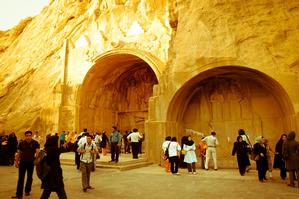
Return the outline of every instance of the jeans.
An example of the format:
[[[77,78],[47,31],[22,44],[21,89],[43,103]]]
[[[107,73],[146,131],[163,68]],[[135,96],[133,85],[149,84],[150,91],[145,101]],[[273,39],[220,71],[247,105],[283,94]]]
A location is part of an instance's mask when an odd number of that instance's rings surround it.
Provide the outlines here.
[[[34,163],[32,162],[20,162],[19,167],[18,175],[18,179],[16,195],[19,196],[23,196],[24,182],[25,176],[26,170],[27,172],[27,178],[25,188],[25,193],[30,193],[33,179],[32,177],[34,168]]]
[[[117,162],[119,161],[119,147],[117,142],[112,142],[111,145],[111,160]]]
[[[177,156],[172,156],[174,157],[169,157],[169,159],[171,166],[170,164],[171,168],[171,172],[174,173],[178,173],[179,161],[179,157]]]

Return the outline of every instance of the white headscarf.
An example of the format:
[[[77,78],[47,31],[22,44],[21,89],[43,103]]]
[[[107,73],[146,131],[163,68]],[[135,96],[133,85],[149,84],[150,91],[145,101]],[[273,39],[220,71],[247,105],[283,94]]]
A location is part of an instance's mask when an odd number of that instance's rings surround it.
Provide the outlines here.
[[[263,142],[263,136],[259,136],[255,138],[255,142],[258,143],[262,144]]]

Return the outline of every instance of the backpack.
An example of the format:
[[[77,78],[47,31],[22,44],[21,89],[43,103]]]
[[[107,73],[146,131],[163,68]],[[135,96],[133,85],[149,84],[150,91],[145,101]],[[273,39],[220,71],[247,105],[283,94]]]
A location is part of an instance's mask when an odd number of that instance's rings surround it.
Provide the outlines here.
[[[36,167],[36,171],[37,175],[40,180],[44,180],[47,175],[48,175],[50,170],[50,166],[48,164],[46,160],[47,154],[45,150],[41,150],[38,154],[34,162],[34,163]]]
[[[93,161],[93,166],[91,168],[91,171],[95,171],[95,166],[94,165],[97,163]],[[84,143],[83,148],[85,151],[86,144],[87,143]],[[83,155],[84,154],[80,154],[80,161],[81,159]],[[93,150],[93,144],[91,144],[91,150]],[[93,158],[93,157],[92,156],[92,158]]]

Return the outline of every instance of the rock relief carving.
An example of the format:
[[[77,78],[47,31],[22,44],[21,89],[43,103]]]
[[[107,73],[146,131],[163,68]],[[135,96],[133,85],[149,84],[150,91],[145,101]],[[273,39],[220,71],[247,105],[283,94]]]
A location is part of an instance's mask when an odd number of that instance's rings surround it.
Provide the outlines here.
[[[230,116],[230,120],[239,120],[241,117],[241,108],[240,103],[242,99],[242,94],[239,88],[239,87],[236,82],[230,82],[229,88],[226,89],[228,105]]]
[[[213,120],[222,120],[223,118],[223,109],[224,97],[220,90],[215,88],[211,95],[210,96],[210,101],[212,108],[212,116]]]

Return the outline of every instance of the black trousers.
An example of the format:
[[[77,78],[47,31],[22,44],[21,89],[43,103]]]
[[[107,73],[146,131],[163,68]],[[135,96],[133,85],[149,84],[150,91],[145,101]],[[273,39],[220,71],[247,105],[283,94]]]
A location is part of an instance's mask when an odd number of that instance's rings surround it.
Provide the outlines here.
[[[187,163],[188,172],[196,172],[196,166],[195,162],[191,163]]]
[[[267,164],[267,159],[263,158],[259,159],[261,160],[256,161],[258,173],[258,177],[260,181],[262,181],[266,179],[266,173],[268,169],[267,165],[268,163]]]
[[[249,166],[247,160],[248,155],[247,158],[245,155],[245,157],[241,155],[237,155],[238,168],[239,170],[240,175],[244,175],[246,171],[246,167]]]
[[[79,169],[80,167],[80,154],[77,152],[75,152],[75,160],[76,168]]]
[[[50,196],[51,192],[56,192],[59,199],[67,199],[67,197],[64,187],[60,187],[55,190],[44,189],[40,198],[41,199],[48,199]]]
[[[133,159],[138,159],[139,147],[139,142],[131,142],[132,147],[132,151]]]
[[[127,152],[130,153],[130,143],[126,142],[124,145],[125,151],[126,154]]]
[[[172,156],[174,157],[169,157],[169,159],[171,166],[171,172],[174,173],[178,173],[179,161],[179,157],[177,156]]]
[[[118,162],[119,160],[119,147],[117,142],[113,143],[111,143],[111,161],[113,161]]]
[[[20,162],[18,174],[18,179],[16,195],[19,196],[23,196],[24,182],[25,174],[27,171],[27,178],[25,188],[25,193],[30,193],[33,179],[32,177],[34,168],[34,163],[32,162]]]
[[[280,170],[280,175],[282,179],[285,179],[287,175],[286,166],[285,165],[285,161],[281,161]]]

